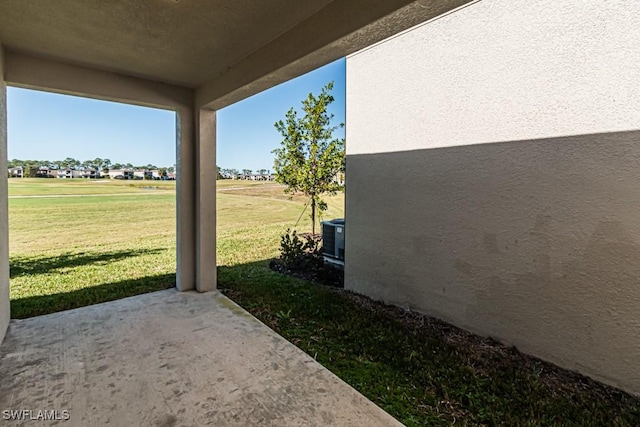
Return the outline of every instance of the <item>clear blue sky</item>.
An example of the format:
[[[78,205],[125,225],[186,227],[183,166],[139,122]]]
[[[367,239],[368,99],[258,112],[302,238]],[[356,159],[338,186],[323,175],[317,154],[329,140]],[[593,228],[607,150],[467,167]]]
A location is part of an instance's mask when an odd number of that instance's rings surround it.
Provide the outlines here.
[[[217,117],[217,163],[221,168],[250,169],[254,171],[261,169],[273,169],[273,155],[271,151],[278,147],[282,138],[275,128],[273,123],[284,118],[287,111],[292,107],[300,109],[302,100],[311,92],[318,94],[323,86],[332,81],[334,82],[333,95],[335,99],[328,110],[335,115],[334,119],[336,124],[345,122],[345,60],[341,59],[311,72],[240,102],[219,111]],[[335,136],[340,138],[344,137],[344,128],[337,130]]]
[[[175,164],[175,116],[174,112],[16,88],[8,88],[8,159],[61,160],[69,156],[81,161],[107,157],[114,163],[131,163],[135,165],[154,164],[158,166],[170,166]],[[335,123],[345,122],[345,60],[342,59],[219,111],[217,118],[217,164],[223,168],[248,169],[273,169],[273,156],[270,151],[278,147],[281,137],[272,125],[283,117],[290,107],[298,109],[309,92],[318,93],[325,84],[334,80],[333,94],[336,99],[329,110],[335,115]],[[335,136],[344,137],[343,128]]]

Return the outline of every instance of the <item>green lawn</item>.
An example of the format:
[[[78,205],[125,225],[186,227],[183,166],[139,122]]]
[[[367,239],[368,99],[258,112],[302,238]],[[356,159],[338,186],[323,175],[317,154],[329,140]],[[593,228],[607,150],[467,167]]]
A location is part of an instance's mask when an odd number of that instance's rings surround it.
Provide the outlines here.
[[[57,311],[175,286],[175,181],[155,181],[28,179],[9,179],[9,188],[12,318],[23,318]],[[219,238],[218,243],[219,263],[229,265],[276,256],[279,236],[288,227],[294,227],[305,201],[298,198],[292,200],[274,183],[229,180],[219,182],[218,207]],[[342,215],[342,196],[329,198],[331,217]],[[300,225],[308,228],[309,222],[305,214]]]
[[[407,314],[352,295],[272,272],[267,262],[278,254],[279,235],[297,222],[305,202],[300,198],[289,199],[274,183],[218,181],[218,273],[220,290],[408,426],[429,425],[640,425],[640,400],[531,358],[522,357],[518,352],[464,333],[439,322],[419,317],[407,319]],[[158,183],[115,181],[102,182],[10,179],[9,188],[11,196],[90,195],[86,197],[15,197],[10,199],[11,291],[13,317],[29,317],[173,286],[175,281],[175,210],[174,183],[160,182],[161,188],[143,188]],[[343,196],[330,197],[327,218],[343,216]],[[309,221],[305,214],[298,230],[308,230]]]
[[[9,180],[9,197],[28,196],[76,195],[101,194],[123,194],[127,193],[138,194],[153,192],[162,192],[169,193],[175,191],[175,181],[115,180],[57,179],[27,178],[22,179],[14,178]]]
[[[175,284],[175,198],[171,190],[137,198],[135,194],[115,196],[111,190],[122,186],[116,185],[110,188],[99,184],[105,191],[101,197],[90,184],[79,185],[69,179],[67,193],[80,194],[84,188],[89,197],[49,197],[9,198],[9,210],[12,317],[20,318],[53,312],[169,287]],[[8,185],[13,194],[28,189],[30,196],[41,195],[51,196],[60,185],[59,180],[44,180],[22,184],[12,180]]]

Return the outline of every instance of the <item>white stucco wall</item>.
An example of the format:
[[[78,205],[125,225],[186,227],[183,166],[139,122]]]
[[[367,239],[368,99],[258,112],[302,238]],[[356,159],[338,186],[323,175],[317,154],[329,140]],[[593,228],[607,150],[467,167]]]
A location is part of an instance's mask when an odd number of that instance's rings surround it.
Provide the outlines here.
[[[478,333],[494,337],[529,353],[633,392],[640,393],[640,190],[640,2],[630,1],[482,0],[348,57],[347,62],[347,111],[346,288],[431,314]]]
[[[7,177],[7,173],[0,173],[0,344],[5,336],[8,325],[10,316],[9,297],[9,255],[8,230],[8,206]],[[0,42],[0,171],[7,171],[7,118],[6,85],[4,81],[4,50]]]

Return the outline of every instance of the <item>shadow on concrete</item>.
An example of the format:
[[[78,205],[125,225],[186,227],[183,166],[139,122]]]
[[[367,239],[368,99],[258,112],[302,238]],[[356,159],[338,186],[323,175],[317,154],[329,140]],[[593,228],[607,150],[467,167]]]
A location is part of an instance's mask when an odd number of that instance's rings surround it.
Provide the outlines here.
[[[64,254],[57,256],[32,258],[12,257],[10,269],[10,278],[14,278],[26,275],[47,273],[62,268],[82,266],[90,264],[95,264],[104,265],[121,259],[162,252],[164,249],[156,248],[158,249],[142,249],[115,251],[100,253],[74,253]]]

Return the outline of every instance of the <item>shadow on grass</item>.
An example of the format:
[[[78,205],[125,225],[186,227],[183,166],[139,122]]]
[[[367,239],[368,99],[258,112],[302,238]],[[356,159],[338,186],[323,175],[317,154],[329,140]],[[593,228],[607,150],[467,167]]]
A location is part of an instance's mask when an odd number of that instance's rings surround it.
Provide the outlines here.
[[[48,295],[33,296],[11,300],[11,318],[22,319],[95,304],[174,287],[176,283],[176,274],[162,274],[154,276],[150,276],[91,286],[73,291]]]
[[[520,353],[516,350],[466,332],[436,319],[384,305],[354,294],[276,273],[268,268],[269,259],[235,266],[219,266],[218,271],[218,288],[223,293],[406,425],[526,425],[640,425],[640,399],[582,376]]]
[[[75,253],[63,254],[58,256],[30,258],[31,257],[12,257],[10,264],[10,278],[14,278],[26,275],[41,274],[50,272],[58,269],[65,268],[82,266],[90,264],[105,264],[119,260],[143,255],[160,253],[165,249],[145,249],[127,250],[96,253]]]

